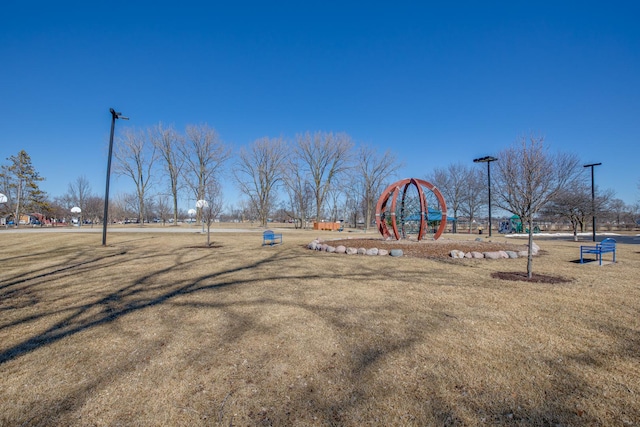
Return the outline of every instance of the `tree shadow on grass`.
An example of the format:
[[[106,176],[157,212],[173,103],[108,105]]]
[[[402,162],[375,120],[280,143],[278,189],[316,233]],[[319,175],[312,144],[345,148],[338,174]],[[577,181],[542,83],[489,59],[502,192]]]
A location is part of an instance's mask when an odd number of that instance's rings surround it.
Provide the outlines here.
[[[0,324],[0,330],[26,322],[61,313],[70,312],[65,318],[56,322],[44,331],[8,348],[0,351],[0,366],[10,360],[85,330],[114,321],[121,317],[134,312],[162,304],[176,297],[229,286],[264,281],[264,277],[255,277],[247,279],[222,281],[212,285],[203,285],[203,283],[237,272],[258,267],[284,260],[280,253],[274,253],[268,257],[249,264],[242,264],[236,267],[200,276],[194,279],[176,283],[158,284],[154,283],[154,278],[170,272],[177,268],[185,269],[207,260],[208,252],[188,261],[182,261],[178,258],[174,264],[141,277],[133,282],[90,303],[27,316],[11,322]],[[68,274],[81,274],[80,268],[93,269],[96,261],[112,258],[110,264],[98,266],[104,270],[113,269],[120,263],[126,262],[125,253],[120,253],[69,266],[62,266],[29,278],[21,278],[5,285],[28,284],[32,279],[37,282],[55,277],[61,273]],[[22,288],[7,290],[0,297],[4,299],[26,291]],[[311,276],[302,276],[298,279],[308,278]],[[153,255],[146,262],[152,262]],[[143,261],[141,256],[136,260]]]
[[[179,297],[244,284],[276,284],[281,280],[302,281],[319,278],[330,284],[331,279],[351,280],[355,283],[366,282],[379,274],[374,265],[367,269],[359,266],[347,274],[334,271],[322,271],[310,274],[291,273],[281,267],[282,262],[291,261],[300,262],[304,255],[297,253],[273,252],[267,258],[168,284],[161,276],[175,270],[186,269],[210,259],[206,254],[187,260],[177,253],[174,264],[140,277],[91,303],[56,311],[71,313],[41,333],[0,352],[0,364],[85,330],[112,322],[128,314],[170,302],[190,308],[210,308],[226,310],[243,306],[256,307],[255,311],[233,321],[239,325],[219,333],[221,342],[236,343],[245,334],[263,327],[256,312],[263,312],[273,305],[286,306],[312,313],[338,333],[346,329],[345,316],[357,314],[358,329],[371,328],[368,323],[376,318],[377,312],[394,312],[393,303],[389,302],[376,307],[347,309],[326,304],[305,302],[304,297],[286,300],[278,297],[226,302],[210,302],[175,300]],[[240,402],[252,406],[252,419],[256,424],[287,425],[297,421],[291,414],[309,413],[318,418],[309,424],[342,425],[357,422],[352,413],[366,417],[368,406],[376,407],[376,402],[390,397],[400,386],[391,382],[385,388],[376,383],[376,372],[394,367],[384,364],[387,359],[400,354],[411,353],[417,343],[427,341],[430,333],[444,327],[448,317],[433,316],[428,319],[415,320],[396,334],[382,334],[377,342],[347,340],[341,343],[350,354],[343,366],[338,367],[330,360],[321,360],[319,369],[338,370],[350,385],[348,390],[330,397],[319,395],[317,388],[323,385],[309,385],[289,392],[293,403],[276,402],[262,410],[257,402]],[[479,424],[483,422],[496,425],[552,425],[568,420],[577,424],[598,424],[599,420],[575,410],[575,396],[586,396],[593,392],[583,378],[579,378],[558,359],[544,361],[557,380],[550,384],[540,383],[539,388],[550,397],[546,401],[536,404],[514,395],[511,391],[488,386],[491,399],[475,400],[468,397],[469,390],[466,384],[451,384],[449,379],[425,370],[413,383],[402,386],[411,389],[423,404],[404,419],[395,420],[400,424],[423,424],[420,420],[436,420],[438,425],[465,425],[472,413]],[[140,367],[123,359],[122,366],[91,379],[88,383],[79,385],[75,391],[40,408],[37,417],[26,421],[30,424],[50,424],[81,407],[89,397],[109,381],[113,371],[123,375]],[[221,397],[215,406],[211,403],[210,420],[220,419],[226,425],[233,423],[233,413],[221,411],[225,404],[231,407],[233,396],[228,402]],[[138,361],[148,362],[163,344],[162,339],[154,339],[141,345]],[[595,354],[575,355],[568,352],[561,357],[579,359],[580,363],[595,364],[602,358]],[[126,258],[125,254],[108,259],[110,264],[100,265],[100,269],[114,268]],[[235,277],[233,273],[264,267],[270,267],[253,276]],[[440,391],[427,395],[421,383],[435,383]],[[416,283],[424,279],[424,271],[417,269],[411,277]],[[57,275],[39,273],[32,280],[45,281]],[[58,274],[69,274],[75,270],[60,266]],[[89,262],[77,266],[78,270],[94,268]],[[637,332],[630,344],[630,349],[639,342]],[[459,397],[451,399],[451,389],[459,390]],[[364,424],[377,422],[374,417],[362,420]],[[121,420],[125,423],[136,423],[135,417]],[[145,261],[153,263],[155,258],[149,254]],[[50,316],[51,311],[40,316]],[[28,280],[19,284],[29,284]]]

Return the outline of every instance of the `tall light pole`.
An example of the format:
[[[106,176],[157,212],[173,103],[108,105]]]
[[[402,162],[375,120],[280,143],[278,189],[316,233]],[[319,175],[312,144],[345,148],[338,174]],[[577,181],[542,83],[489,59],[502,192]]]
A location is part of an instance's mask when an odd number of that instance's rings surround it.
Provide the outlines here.
[[[106,246],[107,225],[108,221],[108,204],[109,194],[110,174],[112,154],[115,123],[116,119],[130,120],[128,118],[122,116],[122,113],[116,111],[112,108],[110,108],[110,112],[112,116],[110,136],[106,177],[106,181],[105,198],[104,204],[103,227],[102,245]]]
[[[487,163],[488,177],[488,204],[489,226],[489,237],[493,236],[492,235],[492,219],[491,221],[492,216],[491,209],[491,188],[490,167],[490,163],[499,159],[491,156],[484,156],[486,157],[478,158],[473,160],[474,163]]]
[[[596,222],[595,201],[595,197],[594,174],[594,167],[603,164],[601,163],[593,163],[591,164],[584,165],[585,168],[590,166],[591,170],[591,181],[592,203],[592,233],[593,237],[592,238],[594,243],[596,240]]]

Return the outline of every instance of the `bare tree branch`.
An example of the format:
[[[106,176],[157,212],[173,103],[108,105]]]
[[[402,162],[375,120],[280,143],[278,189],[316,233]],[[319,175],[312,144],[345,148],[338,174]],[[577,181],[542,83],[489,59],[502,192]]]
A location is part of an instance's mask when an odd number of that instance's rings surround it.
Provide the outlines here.
[[[144,132],[130,129],[125,129],[122,134],[114,151],[114,156],[117,161],[115,167],[115,173],[131,178],[135,185],[136,195],[138,202],[138,217],[140,224],[143,224],[145,213],[145,198],[152,183],[152,173],[154,164],[157,158],[157,152],[154,146],[147,141]]]
[[[350,137],[342,132],[337,134],[316,132],[312,135],[308,132],[303,135],[298,135],[295,153],[300,160],[305,172],[309,175],[309,181],[315,197],[316,211],[316,221],[321,221],[321,214],[329,189],[338,177],[350,167],[351,151],[353,144]]]
[[[360,188],[360,192],[362,196],[362,204],[364,211],[365,230],[369,228],[377,201],[385,187],[389,184],[388,180],[397,173],[398,170],[402,165],[398,162],[395,154],[388,150],[381,155],[379,155],[376,149],[369,146],[363,145],[358,148],[357,159],[354,166],[354,181]]]
[[[205,124],[200,125],[188,125],[186,128],[187,140],[185,144],[180,146],[180,151],[185,161],[183,173],[186,182],[192,191],[196,200],[201,200],[205,198],[206,189],[209,183],[215,183],[217,175],[231,154],[231,150],[221,141],[217,131]]]
[[[498,172],[494,180],[496,191],[495,203],[501,208],[519,216],[523,224],[528,224],[529,234],[529,254],[527,268],[528,277],[532,277],[532,255],[531,248],[533,241],[533,218],[544,206],[550,202],[564,189],[573,188],[577,185],[576,181],[582,169],[576,156],[562,153],[551,156],[544,143],[544,137],[532,135],[528,138],[522,137],[510,147],[502,151],[498,156],[497,166]]]
[[[184,144],[184,138],[176,132],[173,126],[165,127],[160,123],[148,131],[152,143],[164,161],[164,170],[169,184],[169,188],[173,203],[173,212],[174,226],[178,221],[178,198],[179,180],[184,164],[184,157],[180,155],[180,149]]]
[[[263,138],[257,140],[246,149],[241,149],[233,172],[241,192],[247,196],[255,211],[262,226],[266,226],[269,215],[277,201],[276,189],[283,179],[285,171],[285,164],[288,154],[288,146],[282,138],[273,139]]]

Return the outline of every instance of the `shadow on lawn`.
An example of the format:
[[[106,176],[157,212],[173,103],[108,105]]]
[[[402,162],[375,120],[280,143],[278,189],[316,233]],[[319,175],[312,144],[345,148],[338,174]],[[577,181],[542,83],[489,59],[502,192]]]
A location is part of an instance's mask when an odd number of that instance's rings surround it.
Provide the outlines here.
[[[249,280],[225,281],[212,285],[202,286],[202,282],[242,270],[256,268],[262,265],[277,261],[279,257],[277,253],[251,264],[201,276],[192,281],[187,281],[181,284],[149,285],[153,278],[177,268],[185,268],[189,265],[195,265],[208,257],[207,253],[185,263],[177,259],[174,265],[155,271],[91,303],[55,311],[39,313],[0,325],[0,330],[26,322],[72,310],[72,314],[57,322],[42,332],[0,352],[0,365],[12,359],[80,332],[115,320],[130,313],[158,305],[176,297],[206,290],[263,280],[257,277]],[[1,283],[0,288],[4,290],[0,295],[0,299],[7,299],[52,277],[60,278],[60,274],[80,274],[83,269],[93,269],[97,267],[104,270],[116,268],[118,264],[128,261],[125,257],[126,251],[94,258],[71,266],[66,265],[28,277],[14,278],[10,281]],[[137,256],[136,261],[151,263],[154,256],[148,255],[144,257]],[[97,262],[111,259],[109,263],[96,266]],[[145,293],[150,292],[157,295],[145,297]],[[29,285],[19,288],[13,288],[22,284]],[[27,284],[34,280],[34,284]],[[92,313],[97,309],[98,313]]]
[[[428,370],[422,370],[413,382],[403,386],[402,391],[420,404],[412,413],[398,414],[397,424],[422,424],[435,420],[438,425],[465,425],[470,416],[478,422],[499,425],[553,425],[569,421],[577,425],[601,423],[575,405],[576,400],[597,392],[562,361],[570,359],[586,366],[602,363],[621,349],[611,348],[607,354],[562,354],[557,358],[541,361],[552,375],[553,380],[537,379],[535,385],[546,398],[540,402],[533,402],[518,394],[518,390],[503,390],[487,383],[483,389],[465,384],[451,384],[451,380]],[[175,283],[167,283],[159,277],[175,270],[188,269],[211,258],[208,250],[192,259],[184,261],[183,254],[175,254],[174,264],[145,275],[89,304],[41,313],[6,324],[0,325],[0,329],[44,317],[71,311],[65,318],[56,322],[44,331],[0,352],[0,365],[42,347],[91,328],[112,322],[128,314],[166,303],[178,297],[236,285],[287,280],[329,279],[338,277],[362,282],[377,276],[379,272],[374,266],[356,269],[347,276],[331,271],[320,274],[288,274],[280,268],[266,269],[270,273],[239,279],[232,276],[239,271],[275,266],[290,259],[301,263],[306,253],[279,251],[249,264],[245,264]],[[319,419],[311,424],[338,425],[355,423],[352,412],[366,414],[367,406],[388,398],[401,387],[397,384],[377,384],[376,372],[386,359],[395,355],[410,353],[416,343],[428,341],[429,334],[459,319],[446,313],[434,312],[432,316],[404,325],[398,334],[384,334],[376,340],[347,341],[349,354],[344,365],[340,366],[330,360],[322,360],[319,367],[344,377],[350,389],[330,397],[323,397],[312,385],[291,391],[291,402],[288,407],[284,402],[264,410],[256,408],[252,415],[254,422],[265,425],[289,425],[298,421],[293,417],[307,410]],[[111,379],[114,371],[121,375],[140,369],[140,364],[148,364],[164,344],[163,337],[140,343],[136,358],[95,376],[59,401],[49,402],[28,420],[27,424],[52,423],[84,405],[88,397]],[[129,261],[126,252],[118,252],[89,259],[69,265],[63,263],[59,266],[0,282],[1,298],[14,295],[18,287],[32,287],[52,279],[99,269],[106,272]],[[243,305],[265,307],[280,305],[312,313],[338,331],[344,330],[347,313],[344,307],[308,303],[302,298],[286,301],[276,297],[226,303],[182,301],[174,303],[192,307],[226,309]],[[261,327],[257,314],[251,313],[235,322],[234,328],[221,332],[220,342],[236,342],[246,333]],[[227,397],[211,406],[208,420],[227,425],[233,424],[233,415],[223,412]],[[627,335],[630,339],[623,352],[633,355],[640,340],[637,331],[620,331],[608,324],[607,331],[613,336]],[[375,320],[377,313],[356,313],[362,330],[373,327],[365,322]],[[424,271],[417,269],[407,274],[407,282],[424,280]],[[390,302],[374,308],[382,312],[394,310],[394,303]],[[145,254],[135,259],[153,264],[155,255]],[[135,419],[121,419],[123,424],[136,423]],[[639,416],[637,409],[631,408],[630,416]],[[447,364],[446,360],[429,362]],[[452,389],[458,394],[452,397]]]

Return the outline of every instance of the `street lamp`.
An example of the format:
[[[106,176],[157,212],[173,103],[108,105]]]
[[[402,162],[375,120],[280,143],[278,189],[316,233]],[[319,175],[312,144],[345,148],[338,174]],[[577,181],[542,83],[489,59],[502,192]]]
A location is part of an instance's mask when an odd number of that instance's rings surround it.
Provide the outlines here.
[[[107,223],[108,221],[108,202],[109,194],[110,174],[112,154],[115,123],[116,119],[130,120],[128,119],[130,118],[122,116],[122,113],[116,111],[112,108],[110,108],[110,112],[112,117],[110,136],[106,177],[106,181],[105,198],[104,204],[103,227],[102,245],[106,246]]]
[[[490,167],[490,163],[499,159],[491,156],[484,156],[486,157],[478,158],[473,160],[474,163],[487,163],[488,177],[488,198],[489,232],[489,237],[493,236],[492,235],[492,223],[491,216],[492,218],[491,207],[491,188]]]
[[[591,179],[592,201],[592,222],[593,220],[592,226],[593,242],[597,241],[596,240],[596,224],[595,201],[595,197],[594,174],[594,167],[603,164],[601,163],[594,163],[590,164],[584,165],[585,168],[590,166],[591,170]]]

